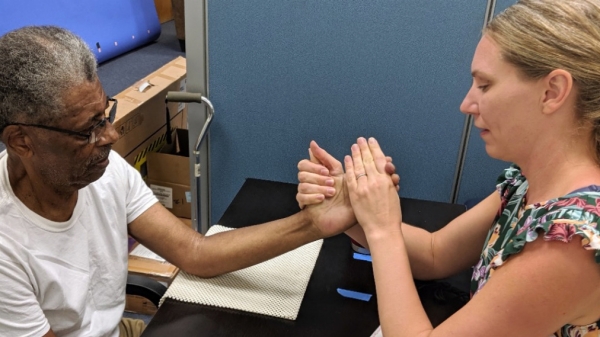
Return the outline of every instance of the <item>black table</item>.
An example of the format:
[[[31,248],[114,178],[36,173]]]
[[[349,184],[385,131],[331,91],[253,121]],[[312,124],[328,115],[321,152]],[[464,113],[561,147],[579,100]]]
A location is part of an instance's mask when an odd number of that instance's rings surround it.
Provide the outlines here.
[[[375,295],[375,288],[371,263],[353,259],[350,239],[342,234],[325,240],[309,282],[297,319],[293,321],[239,311],[181,302],[167,298],[144,332],[142,337],[167,336],[179,337],[192,336],[328,336],[370,336],[379,324],[376,295],[367,302],[342,297],[337,292],[337,287]],[[247,179],[219,222],[223,226],[237,228],[262,223],[287,216],[299,211],[295,198],[298,185],[254,179]],[[416,282],[423,305],[434,326],[440,323],[465,304],[469,285],[470,269],[450,279],[442,281]],[[438,229],[466,210],[461,205],[402,198],[403,221],[433,231]]]

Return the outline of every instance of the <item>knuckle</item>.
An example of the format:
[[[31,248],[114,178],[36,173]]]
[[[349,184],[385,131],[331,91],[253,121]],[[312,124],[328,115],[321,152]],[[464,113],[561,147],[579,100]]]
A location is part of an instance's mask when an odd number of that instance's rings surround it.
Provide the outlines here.
[[[300,171],[298,174],[298,179],[301,183],[305,183],[309,181],[309,176],[310,176],[308,172],[304,171]]]
[[[301,193],[306,193],[306,183],[300,183],[298,186],[298,192]]]

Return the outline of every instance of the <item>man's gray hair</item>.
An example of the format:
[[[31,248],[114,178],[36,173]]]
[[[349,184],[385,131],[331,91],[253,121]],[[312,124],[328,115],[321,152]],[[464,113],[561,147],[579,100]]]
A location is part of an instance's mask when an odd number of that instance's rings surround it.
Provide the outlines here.
[[[73,88],[86,82],[94,82],[97,78],[97,62],[88,45],[81,38],[65,29],[53,26],[30,26],[11,31],[0,37],[0,132],[10,122],[35,123],[50,123],[67,111],[64,102],[66,93]]]

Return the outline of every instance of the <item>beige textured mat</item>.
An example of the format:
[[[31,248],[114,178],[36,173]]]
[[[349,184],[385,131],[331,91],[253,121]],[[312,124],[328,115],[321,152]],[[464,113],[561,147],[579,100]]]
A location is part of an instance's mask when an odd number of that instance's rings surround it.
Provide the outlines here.
[[[314,267],[323,242],[318,240],[277,257],[254,266],[209,279],[205,279],[181,272],[175,278],[161,300],[161,305],[165,298],[169,298],[185,302],[194,303],[239,310],[293,320],[297,318],[298,313],[306,288]],[[206,234],[209,235],[233,229],[214,224]]]

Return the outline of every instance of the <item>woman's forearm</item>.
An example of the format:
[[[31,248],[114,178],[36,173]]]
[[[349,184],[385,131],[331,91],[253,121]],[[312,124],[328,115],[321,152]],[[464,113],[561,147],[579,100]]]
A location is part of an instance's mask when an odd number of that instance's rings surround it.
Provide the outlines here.
[[[420,228],[402,222],[402,230],[405,241],[406,249],[410,263],[411,271],[414,277],[421,280],[427,280],[436,278],[434,258],[432,242],[432,234]],[[362,228],[357,224],[345,232],[347,235],[367,249],[369,249],[368,241]]]
[[[413,337],[429,335],[433,329],[420,301],[414,282],[408,255],[402,232],[398,231],[394,233],[382,233],[378,235],[370,235],[368,239],[371,247],[374,275],[377,287],[378,307],[382,329],[384,337],[407,336]]]

